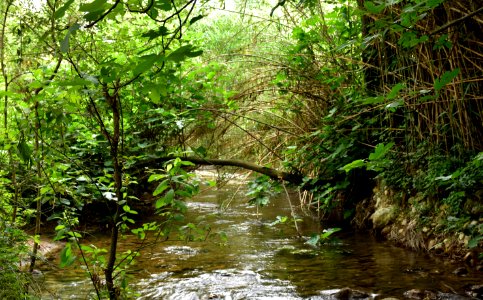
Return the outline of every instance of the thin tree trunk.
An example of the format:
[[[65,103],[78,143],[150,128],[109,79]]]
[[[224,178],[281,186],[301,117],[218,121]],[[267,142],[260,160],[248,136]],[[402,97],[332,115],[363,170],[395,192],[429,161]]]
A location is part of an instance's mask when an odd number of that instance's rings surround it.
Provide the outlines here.
[[[106,283],[110,299],[112,300],[117,299],[118,295],[114,282],[114,276],[113,276],[117,250],[117,245],[119,233],[119,225],[120,207],[118,203],[123,200],[122,185],[122,164],[119,160],[119,148],[121,132],[120,129],[120,122],[121,118],[120,114],[121,107],[117,93],[114,92],[114,96],[109,96],[108,92],[104,93],[111,107],[113,115],[113,132],[110,139],[111,143],[111,157],[113,161],[116,200],[117,202],[116,207],[116,211],[113,218],[109,254],[109,258],[105,269]]]
[[[29,271],[32,272],[35,266],[39,245],[37,241],[37,237],[40,233],[41,225],[41,202],[40,185],[41,175],[42,177],[41,168],[41,164],[42,156],[40,152],[39,142],[40,126],[40,122],[39,118],[38,109],[39,104],[36,100],[35,107],[35,150],[37,162],[36,164],[37,170],[37,176],[38,186],[37,190],[36,211],[36,222],[34,236],[34,243],[31,257],[31,261]]]
[[[0,40],[0,65],[4,82],[4,89],[6,93],[9,88],[9,84],[7,72],[5,62],[5,35],[8,13],[10,8],[12,4],[12,1],[6,1],[5,4],[2,26]],[[18,200],[18,187],[16,173],[16,164],[14,160],[11,147],[9,147],[8,150],[10,171],[11,171],[12,184],[14,188],[13,210],[12,213],[12,223],[15,223],[17,214]],[[5,140],[10,143],[9,139],[8,120],[8,95],[4,95],[4,118]]]

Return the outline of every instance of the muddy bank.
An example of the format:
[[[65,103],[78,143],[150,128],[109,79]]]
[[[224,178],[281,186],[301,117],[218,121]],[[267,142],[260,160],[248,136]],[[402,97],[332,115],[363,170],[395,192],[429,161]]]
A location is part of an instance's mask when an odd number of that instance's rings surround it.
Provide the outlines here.
[[[465,207],[470,213],[467,218],[457,218],[447,214],[448,206],[429,199],[424,199],[422,195],[418,194],[412,197],[407,197],[403,193],[392,190],[382,180],[377,183],[372,196],[358,203],[355,216],[352,222],[355,228],[371,230],[377,236],[392,241],[400,246],[437,255],[445,256],[463,263],[468,267],[482,270],[482,263],[478,258],[483,252],[482,243],[478,239],[478,233],[483,227],[483,205],[476,201],[468,200]]]

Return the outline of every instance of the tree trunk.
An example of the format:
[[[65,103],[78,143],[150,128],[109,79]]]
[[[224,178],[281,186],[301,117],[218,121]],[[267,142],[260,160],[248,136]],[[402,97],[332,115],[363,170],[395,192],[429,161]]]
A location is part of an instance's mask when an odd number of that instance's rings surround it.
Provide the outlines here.
[[[38,109],[39,104],[37,100],[35,103],[35,123],[36,121],[35,128],[35,149],[37,164],[36,162],[37,172],[37,185],[38,185],[37,189],[36,212],[36,222],[34,236],[34,241],[29,270],[32,273],[35,266],[38,249],[39,245],[37,241],[37,237],[40,233],[41,225],[41,195],[40,190],[41,168],[41,164],[42,156],[40,152],[39,140],[40,130],[40,122],[39,118]]]
[[[116,210],[112,220],[111,238],[109,252],[109,258],[105,270],[106,284],[109,294],[110,300],[117,299],[118,295],[114,282],[114,276],[113,276],[117,250],[117,245],[119,233],[119,227],[120,207],[119,202],[123,200],[122,185],[122,164],[119,160],[119,148],[121,132],[120,131],[120,119],[121,121],[120,112],[121,108],[119,99],[116,92],[113,93],[114,96],[110,96],[106,90],[105,95],[107,100],[111,107],[113,118],[113,132],[110,137],[111,147],[111,157],[113,161],[115,189],[116,198],[117,198]]]

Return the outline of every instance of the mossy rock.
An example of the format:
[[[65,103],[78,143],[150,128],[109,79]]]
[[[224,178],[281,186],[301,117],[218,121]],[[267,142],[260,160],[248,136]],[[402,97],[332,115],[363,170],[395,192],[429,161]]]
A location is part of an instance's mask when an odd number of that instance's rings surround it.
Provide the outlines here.
[[[396,208],[393,206],[389,206],[387,207],[383,207],[378,209],[373,213],[371,217],[373,224],[373,228],[377,229],[381,229],[383,228],[392,222],[397,216],[396,212]]]

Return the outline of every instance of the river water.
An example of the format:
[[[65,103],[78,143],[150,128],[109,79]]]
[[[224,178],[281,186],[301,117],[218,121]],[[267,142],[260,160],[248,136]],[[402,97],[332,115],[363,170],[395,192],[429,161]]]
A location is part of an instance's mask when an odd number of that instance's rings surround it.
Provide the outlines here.
[[[189,209],[185,220],[197,224],[210,224],[212,236],[203,241],[191,242],[173,240],[159,241],[143,249],[136,263],[130,270],[130,288],[138,293],[134,299],[333,299],[333,293],[345,287],[362,291],[374,297],[392,297],[403,299],[405,291],[417,289],[464,295],[465,288],[470,284],[483,284],[483,274],[471,271],[465,276],[454,275],[453,271],[459,266],[447,260],[396,247],[387,242],[377,241],[368,234],[339,232],[335,234],[339,240],[319,247],[314,247],[306,243],[308,236],[321,230],[319,222],[302,213],[296,196],[291,201],[297,214],[304,220],[298,223],[301,238],[292,224],[272,224],[278,216],[291,216],[291,206],[285,194],[271,200],[269,205],[258,210],[248,204],[242,185],[230,184],[217,189],[208,189],[187,202]],[[93,294],[92,287],[84,271],[79,267],[74,268],[45,270],[40,282],[44,290],[42,299],[90,299]],[[87,236],[83,243],[107,248],[109,239],[107,235]],[[136,248],[140,242],[135,236],[126,236],[119,244],[119,251]],[[226,234],[226,241],[215,237],[220,231]]]

